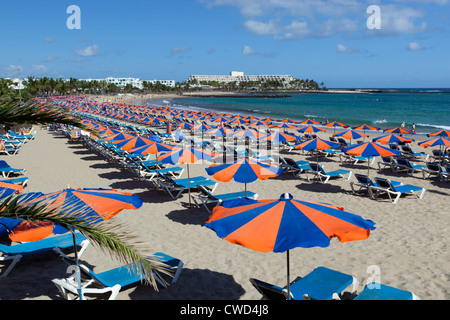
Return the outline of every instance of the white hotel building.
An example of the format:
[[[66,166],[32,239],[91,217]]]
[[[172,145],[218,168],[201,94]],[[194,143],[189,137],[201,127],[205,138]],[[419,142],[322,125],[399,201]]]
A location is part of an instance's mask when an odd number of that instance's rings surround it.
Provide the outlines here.
[[[241,82],[258,81],[267,81],[267,80],[271,81],[276,80],[282,82],[287,85],[292,81],[296,79],[290,75],[244,75],[244,72],[232,71],[231,70],[230,75],[191,75],[188,79],[188,81],[192,81],[197,80],[199,84],[202,81],[216,81],[226,83],[233,82],[237,82],[237,83]]]
[[[134,87],[139,89],[143,89],[143,84],[144,80],[138,79],[140,78],[117,78],[109,77],[105,79],[81,79],[84,81],[105,81],[109,84],[113,84],[119,87],[124,87],[129,84],[130,84]],[[164,85],[171,87],[175,87],[175,80],[158,80],[154,79],[156,80],[145,80],[147,82],[154,84],[158,83],[159,82]]]

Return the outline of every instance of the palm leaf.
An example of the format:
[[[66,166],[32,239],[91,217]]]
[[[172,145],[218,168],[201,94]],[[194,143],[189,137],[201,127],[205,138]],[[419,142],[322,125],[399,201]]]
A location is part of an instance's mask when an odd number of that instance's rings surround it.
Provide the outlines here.
[[[153,273],[171,275],[167,266],[156,259],[140,253],[145,249],[144,244],[138,241],[136,236],[126,230],[125,226],[116,223],[112,226],[110,222],[98,222],[94,224],[86,218],[86,213],[84,209],[77,208],[73,208],[69,205],[60,206],[56,206],[54,202],[46,200],[30,203],[19,203],[20,196],[16,195],[11,195],[0,202],[0,217],[6,217],[16,219],[21,219],[39,225],[40,222],[49,222],[57,224],[69,230],[77,230],[92,242],[92,244],[108,254],[113,258],[118,259],[122,264],[131,265],[131,271],[142,277],[145,283],[153,286],[154,290],[158,290],[154,275]]]

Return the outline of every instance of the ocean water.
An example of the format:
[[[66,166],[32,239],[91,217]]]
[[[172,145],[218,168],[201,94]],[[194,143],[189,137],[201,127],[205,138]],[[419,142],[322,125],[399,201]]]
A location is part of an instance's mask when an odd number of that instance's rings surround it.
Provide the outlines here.
[[[258,118],[268,117],[279,119],[289,118],[300,121],[307,119],[314,119],[321,122],[330,121],[337,121],[352,126],[365,124],[385,129],[399,126],[405,121],[405,128],[410,128],[414,122],[417,134],[424,134],[444,129],[450,130],[450,90],[434,89],[427,89],[420,92],[380,93],[315,93],[293,94],[288,97],[263,98],[251,97],[189,97],[169,99],[170,105],[175,108],[182,108],[188,110],[222,112],[234,114],[251,115]]]

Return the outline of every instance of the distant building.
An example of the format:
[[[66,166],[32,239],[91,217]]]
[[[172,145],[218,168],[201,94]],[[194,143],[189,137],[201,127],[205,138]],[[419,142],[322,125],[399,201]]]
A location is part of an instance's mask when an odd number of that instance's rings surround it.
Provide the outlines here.
[[[260,81],[275,81],[273,80],[279,81],[287,85],[292,81],[296,79],[290,75],[244,75],[244,72],[235,71],[231,71],[229,75],[191,75],[187,80],[191,82],[197,80],[199,84],[202,81],[215,81],[225,83],[234,82],[241,83],[239,82]]]
[[[91,82],[92,81],[105,81],[109,84],[113,84],[119,87],[124,87],[128,85],[132,85],[134,87],[139,89],[143,89],[144,88],[143,83],[144,81],[138,78],[119,78],[109,77],[105,79],[81,79],[79,80]],[[154,79],[156,80],[144,80],[147,82],[155,84],[159,82],[164,85],[171,87],[175,87],[175,80],[158,80]]]
[[[144,80],[144,81],[149,83],[156,84],[158,82],[162,84],[163,85],[170,87],[175,87],[175,80]]]

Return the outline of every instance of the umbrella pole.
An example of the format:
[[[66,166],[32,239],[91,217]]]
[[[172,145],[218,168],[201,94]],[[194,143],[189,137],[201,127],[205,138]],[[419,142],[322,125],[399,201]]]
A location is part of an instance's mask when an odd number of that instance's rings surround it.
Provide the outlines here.
[[[288,298],[286,299],[290,300],[291,299],[290,294],[290,263],[289,254],[289,250],[287,250],[287,290]]]
[[[188,187],[189,203],[189,209],[191,206],[191,202],[190,187],[190,181],[189,166],[189,162],[187,165],[188,182]]]
[[[244,194],[246,198],[247,196],[247,183],[245,183],[245,194]]]
[[[79,299],[82,300],[82,296],[81,277],[79,265],[78,255],[76,241],[76,237],[75,232],[76,231],[72,230],[73,241],[73,245],[75,256],[76,270],[76,274],[78,285],[78,289]]]

